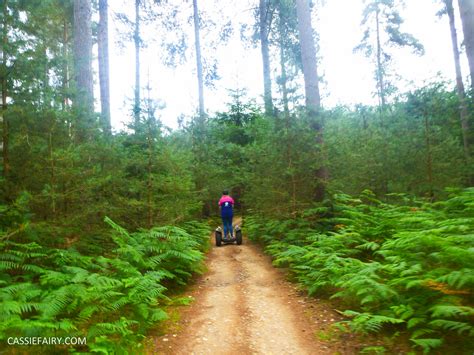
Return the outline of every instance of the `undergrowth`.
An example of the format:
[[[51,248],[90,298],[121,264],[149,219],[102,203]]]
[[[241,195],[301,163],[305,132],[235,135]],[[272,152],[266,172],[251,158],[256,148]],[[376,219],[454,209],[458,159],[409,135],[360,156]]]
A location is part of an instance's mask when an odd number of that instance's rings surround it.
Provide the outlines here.
[[[269,220],[262,216],[254,215],[246,218],[246,225],[250,238],[265,243],[267,252],[273,256],[275,266],[288,266],[295,278],[310,294],[338,299],[347,309],[343,312],[347,319],[339,323],[339,328],[366,334],[384,331],[408,333],[413,347],[427,353],[454,347],[459,351],[470,352],[474,347],[474,311],[473,304],[474,274],[474,187],[460,191],[451,191],[450,199],[433,203],[420,200],[412,200],[402,195],[391,195],[399,202],[389,204],[378,200],[370,191],[365,191],[357,198],[342,194],[334,195],[330,204],[307,211],[302,218],[287,220]]]
[[[50,235],[38,239],[33,227],[26,227],[20,220],[17,224],[17,230],[0,239],[0,342],[6,347],[8,337],[87,337],[87,345],[74,347],[56,347],[54,352],[136,353],[140,351],[141,343],[147,330],[168,317],[163,307],[173,301],[167,296],[167,290],[187,282],[193,273],[199,273],[202,269],[203,253],[208,246],[208,226],[199,222],[189,222],[179,226],[162,226],[130,233],[106,217],[109,228],[108,243],[111,249],[96,255],[83,255],[73,245],[67,248],[61,248],[42,245],[41,239],[51,239]],[[50,347],[35,347],[35,352],[52,351]]]

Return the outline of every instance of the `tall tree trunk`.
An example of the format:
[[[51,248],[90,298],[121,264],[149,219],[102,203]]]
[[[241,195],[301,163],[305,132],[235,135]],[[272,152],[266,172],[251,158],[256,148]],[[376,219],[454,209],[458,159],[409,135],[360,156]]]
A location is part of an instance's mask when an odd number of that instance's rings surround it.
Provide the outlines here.
[[[203,69],[201,56],[200,35],[199,33],[200,31],[199,14],[197,0],[193,0],[193,14],[194,24],[195,46],[196,54],[197,74],[198,84],[199,106],[199,114],[201,125],[204,121],[205,114],[204,97]]]
[[[49,150],[50,166],[50,170],[51,200],[51,210],[53,219],[57,218],[56,217],[56,174],[54,153],[53,142],[53,133],[55,129],[55,124],[53,124],[50,129],[49,136],[48,146]]]
[[[1,80],[2,94],[2,108],[0,114],[0,120],[2,124],[2,146],[3,168],[3,176],[6,180],[8,178],[10,170],[9,155],[9,122],[6,116],[7,104],[7,88],[6,79],[2,78]]]
[[[3,16],[2,27],[2,48],[0,49],[1,59],[1,90],[2,104],[0,114],[0,118],[2,122],[2,146],[3,168],[3,175],[6,181],[7,180],[10,172],[9,155],[9,122],[6,116],[7,104],[7,56],[6,52],[8,45],[8,29],[7,25],[8,7],[7,0],[4,0],[2,12]]]
[[[98,36],[98,50],[99,72],[100,89],[101,111],[101,115],[102,127],[106,135],[111,135],[110,95],[109,63],[108,31],[108,0],[99,0],[99,12],[100,18]]]
[[[288,94],[287,83],[287,77],[285,56],[284,49],[285,49],[284,38],[285,34],[284,27],[284,17],[282,13],[283,9],[282,5],[280,0],[279,5],[279,24],[278,28],[279,32],[280,59],[281,75],[281,85],[284,113],[287,120],[288,120],[289,116]]]
[[[287,82],[287,78],[286,65],[284,57],[284,51],[282,47],[280,47],[280,54],[281,76],[281,83],[282,97],[284,113],[286,118],[290,117],[289,106],[288,93]]]
[[[259,18],[260,36],[261,48],[263,67],[264,91],[264,98],[265,114],[269,115],[273,114],[273,108],[271,87],[270,66],[269,52],[268,33],[269,22],[268,15],[268,8],[266,0],[260,0],[259,7]]]
[[[376,50],[377,72],[377,85],[379,101],[379,105],[381,116],[381,125],[384,129],[385,123],[383,117],[382,112],[384,112],[386,107],[386,103],[384,75],[384,70],[382,60],[382,49],[380,35],[380,8],[378,2],[376,5]],[[387,163],[386,163],[388,152],[387,142],[385,139],[382,143],[382,159],[383,170],[382,174],[378,174],[381,176],[381,188],[380,190],[382,194],[388,193],[388,182],[389,178],[387,175],[388,170],[386,168]],[[384,134],[387,132],[384,130]]]
[[[280,0],[279,5],[279,27],[278,25],[279,37],[280,64],[281,74],[281,87],[285,121],[286,145],[286,150],[287,166],[290,176],[291,205],[291,213],[295,219],[296,217],[296,183],[295,174],[293,170],[292,151],[291,123],[291,118],[289,110],[288,99],[287,78],[285,54],[285,48],[284,37],[285,35],[283,10],[282,5]]]
[[[92,128],[93,118],[93,86],[92,63],[92,40],[91,17],[91,7],[90,0],[74,0],[74,48],[75,76],[77,88],[76,101],[76,106],[78,107],[79,117],[77,137],[80,141],[90,137],[90,132]]]
[[[316,139],[316,143],[321,152],[324,153],[323,144],[323,127],[320,112],[320,103],[319,80],[317,69],[316,51],[313,36],[313,30],[311,22],[311,13],[308,0],[296,0],[299,36],[301,51],[303,72],[305,84],[305,94],[307,111],[312,123],[312,128],[315,132]],[[324,154],[321,154],[321,167],[315,170],[316,185],[313,198],[317,201],[323,201],[325,193],[325,186],[328,176],[327,170],[325,164]]]
[[[320,110],[320,103],[319,80],[317,68],[316,52],[311,21],[311,14],[308,0],[296,0],[297,8],[298,26],[302,60],[303,72],[305,84],[305,96],[307,109],[312,113],[318,114]]]
[[[292,206],[291,211],[292,215],[296,218],[296,187],[295,174],[293,170],[292,153],[291,121],[291,116],[289,110],[288,99],[287,80],[283,44],[280,40],[280,54],[281,76],[281,82],[283,101],[284,113],[285,121],[286,145],[287,167],[289,171],[290,175],[291,183],[291,196]],[[281,29],[280,31],[280,37],[282,34]]]
[[[380,21],[379,17],[380,11],[377,3],[376,16],[376,30],[377,52],[377,81],[379,96],[379,102],[382,109],[384,109],[386,104],[385,94],[385,90],[383,74],[382,55],[381,51],[380,28]]]
[[[154,148],[152,124],[152,117],[148,117],[148,134],[147,138],[148,144],[148,164],[147,171],[148,169],[147,190],[147,194],[148,216],[148,226],[150,229],[153,225],[153,174],[152,176],[153,170],[153,162]]]
[[[470,70],[471,84],[471,88],[474,94],[474,0],[458,0],[463,29],[464,37],[464,42],[466,49],[466,53],[468,60]]]
[[[135,55],[135,87],[134,110],[133,108],[134,116],[134,120],[135,128],[137,130],[140,119],[140,113],[141,109],[140,100],[140,4],[141,0],[135,0],[135,28],[134,33]]]
[[[63,92],[62,105],[62,109],[65,110],[70,106],[70,90],[69,92],[70,84],[70,71],[69,44],[68,21],[65,16],[63,23],[63,28],[62,51],[63,60],[62,69],[62,88]],[[68,132],[69,138],[72,138],[73,134],[72,129],[72,124],[71,120],[70,115],[66,115],[66,121]]]
[[[429,188],[429,193],[430,199],[433,199],[434,195],[433,188],[433,162],[431,142],[429,125],[428,116],[428,115],[425,111],[423,114],[425,126],[425,137],[427,153],[426,159],[426,163],[427,177]]]
[[[63,93],[62,108],[64,111],[69,104],[69,96],[68,92],[69,82],[69,76],[68,53],[68,39],[69,41],[68,32],[68,23],[66,19],[64,19],[63,24],[63,28],[62,51],[63,60],[62,71],[62,87]]]
[[[462,75],[460,63],[460,55],[458,47],[458,42],[456,29],[455,25],[455,21],[453,5],[452,0],[445,0],[446,9],[448,13],[451,36],[454,58],[456,78],[456,83],[457,93],[459,98],[460,104],[460,116],[462,131],[463,143],[465,159],[468,164],[470,160],[469,145],[469,129],[468,114],[466,100],[465,90],[464,85],[462,79]]]
[[[43,77],[42,100],[43,102],[41,103],[44,108],[51,108],[51,104],[52,104],[50,95],[49,76],[49,66],[47,49],[47,44],[43,42],[44,69],[43,67]]]
[[[199,20],[199,14],[197,0],[193,0],[193,8],[194,30],[195,37],[196,59],[198,80],[199,98],[199,119],[193,124],[192,133],[192,149],[194,157],[194,171],[196,188],[200,195],[205,189],[205,175],[202,169],[202,165],[205,158],[204,156],[205,136],[205,117],[204,94],[203,72],[202,63],[199,31],[200,27]],[[207,201],[203,200],[202,213],[205,217],[209,215],[209,205]]]
[[[156,129],[155,113],[151,97],[150,75],[148,71],[148,83],[146,88],[148,96],[147,99],[147,112],[148,116],[147,121],[147,135],[148,155],[147,174],[148,172],[147,181],[147,211],[148,216],[147,220],[149,229],[153,227],[154,219],[153,186],[154,188],[153,179],[153,165],[155,148],[155,144],[154,137],[156,134]]]

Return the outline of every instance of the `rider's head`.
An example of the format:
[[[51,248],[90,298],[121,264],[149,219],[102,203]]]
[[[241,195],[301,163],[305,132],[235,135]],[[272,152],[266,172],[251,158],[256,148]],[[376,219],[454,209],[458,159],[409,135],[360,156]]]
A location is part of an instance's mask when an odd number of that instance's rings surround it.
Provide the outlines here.
[[[225,189],[226,190],[223,190],[222,194],[225,195],[229,195],[229,190]]]

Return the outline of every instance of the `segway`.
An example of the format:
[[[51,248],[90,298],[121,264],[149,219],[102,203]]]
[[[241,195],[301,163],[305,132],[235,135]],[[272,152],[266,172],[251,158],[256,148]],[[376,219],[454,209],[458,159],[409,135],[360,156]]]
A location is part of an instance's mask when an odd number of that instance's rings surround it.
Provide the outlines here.
[[[241,245],[242,243],[242,233],[241,229],[239,225],[234,226],[234,237],[232,238],[229,236],[223,236],[222,228],[220,226],[216,228],[215,233],[215,240],[216,246],[220,247],[223,244],[231,244],[236,243],[237,245]]]

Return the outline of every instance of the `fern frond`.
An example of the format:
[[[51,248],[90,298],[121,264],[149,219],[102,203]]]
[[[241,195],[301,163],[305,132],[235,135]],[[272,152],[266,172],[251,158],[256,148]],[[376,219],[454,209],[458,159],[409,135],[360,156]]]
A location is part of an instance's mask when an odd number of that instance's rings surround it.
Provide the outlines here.
[[[474,308],[467,306],[444,305],[436,305],[430,309],[431,313],[432,313],[432,317],[452,317],[454,318],[462,316],[474,316]]]
[[[474,326],[468,323],[450,320],[442,319],[438,319],[430,322],[429,325],[433,326],[435,328],[454,331],[461,335],[465,332],[469,336],[474,336]]]
[[[439,347],[443,344],[443,339],[441,338],[434,338],[416,339],[412,339],[414,338],[410,339],[413,343],[422,348],[424,354],[427,354],[432,350]]]

